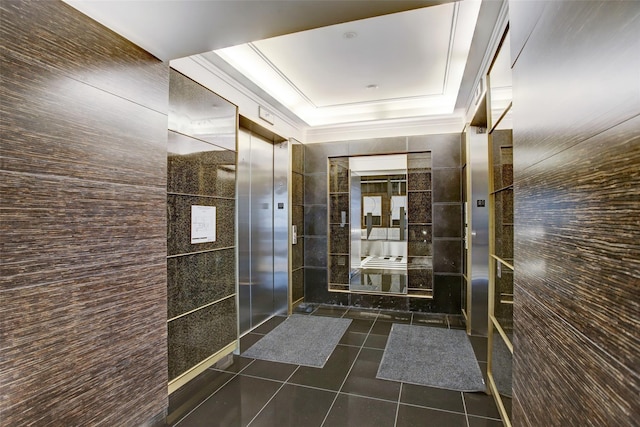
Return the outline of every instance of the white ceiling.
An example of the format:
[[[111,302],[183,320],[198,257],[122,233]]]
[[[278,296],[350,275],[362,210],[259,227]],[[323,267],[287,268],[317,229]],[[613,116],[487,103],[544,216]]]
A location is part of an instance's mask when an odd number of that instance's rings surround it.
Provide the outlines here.
[[[311,126],[433,115],[453,114],[481,2],[467,0],[340,24],[235,46],[215,51],[223,59]]]
[[[162,0],[64,0],[72,6],[166,61],[196,54],[214,64],[226,61],[225,72],[261,96],[278,101],[273,104],[306,125],[320,127],[352,123],[429,118],[458,115],[461,98],[469,99],[483,54],[491,32],[486,27],[494,25],[501,0],[485,1],[481,8],[480,0],[451,1],[349,0],[336,1],[324,0]]]

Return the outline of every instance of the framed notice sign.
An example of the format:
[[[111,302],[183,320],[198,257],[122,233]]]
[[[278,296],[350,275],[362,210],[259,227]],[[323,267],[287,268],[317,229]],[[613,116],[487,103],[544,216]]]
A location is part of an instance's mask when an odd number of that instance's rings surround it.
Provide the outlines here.
[[[193,244],[211,242],[216,242],[216,207],[192,205],[191,208],[191,243]]]

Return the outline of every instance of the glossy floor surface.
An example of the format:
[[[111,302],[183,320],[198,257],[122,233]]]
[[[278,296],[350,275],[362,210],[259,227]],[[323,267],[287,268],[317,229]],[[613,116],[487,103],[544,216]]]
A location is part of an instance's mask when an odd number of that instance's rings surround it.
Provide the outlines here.
[[[257,360],[234,355],[233,364],[223,369],[209,369],[188,384],[171,395],[167,425],[184,427],[199,426],[259,426],[391,427],[427,426],[450,427],[501,427],[502,423],[492,397],[482,393],[467,393],[376,379],[376,375],[392,323],[398,323],[450,328],[463,327],[458,320],[443,315],[367,310],[329,306],[314,306],[297,312],[315,316],[334,316],[354,319],[324,367],[316,368]],[[284,316],[276,316],[241,338],[241,351],[245,350],[284,320]],[[486,372],[486,338],[471,336],[471,341],[482,371]]]

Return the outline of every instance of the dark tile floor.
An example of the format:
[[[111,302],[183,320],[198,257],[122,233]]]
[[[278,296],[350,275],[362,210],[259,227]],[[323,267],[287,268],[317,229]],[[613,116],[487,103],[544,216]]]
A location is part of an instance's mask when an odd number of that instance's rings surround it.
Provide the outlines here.
[[[502,427],[498,411],[492,397],[481,393],[465,393],[377,379],[376,375],[392,323],[417,324],[438,327],[460,327],[459,322],[451,322],[446,316],[325,306],[317,306],[312,313],[300,312],[314,316],[350,317],[353,321],[324,367],[320,369],[233,356],[233,365],[221,370],[211,368],[171,395],[167,425],[183,427],[199,426],[304,427],[318,426],[333,427],[393,427],[426,426],[451,427]],[[287,317],[276,316],[241,338],[241,353]],[[470,337],[482,371],[486,372],[486,337]]]

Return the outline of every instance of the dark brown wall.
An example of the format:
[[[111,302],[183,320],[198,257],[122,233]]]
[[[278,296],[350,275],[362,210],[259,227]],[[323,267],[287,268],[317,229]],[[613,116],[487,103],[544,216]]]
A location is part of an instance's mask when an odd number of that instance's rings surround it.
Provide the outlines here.
[[[514,397],[513,420],[515,426],[634,426],[640,413],[640,336],[639,332],[640,281],[640,105],[638,71],[640,67],[640,2],[524,2],[510,1],[514,90],[515,269],[514,344]]]
[[[3,425],[142,425],[165,411],[167,400],[166,317],[166,145],[168,66],[63,3],[55,1],[23,2],[1,1],[1,50],[0,134],[2,139],[0,173],[1,220],[0,275],[0,342],[3,350],[0,362],[0,411]]]

